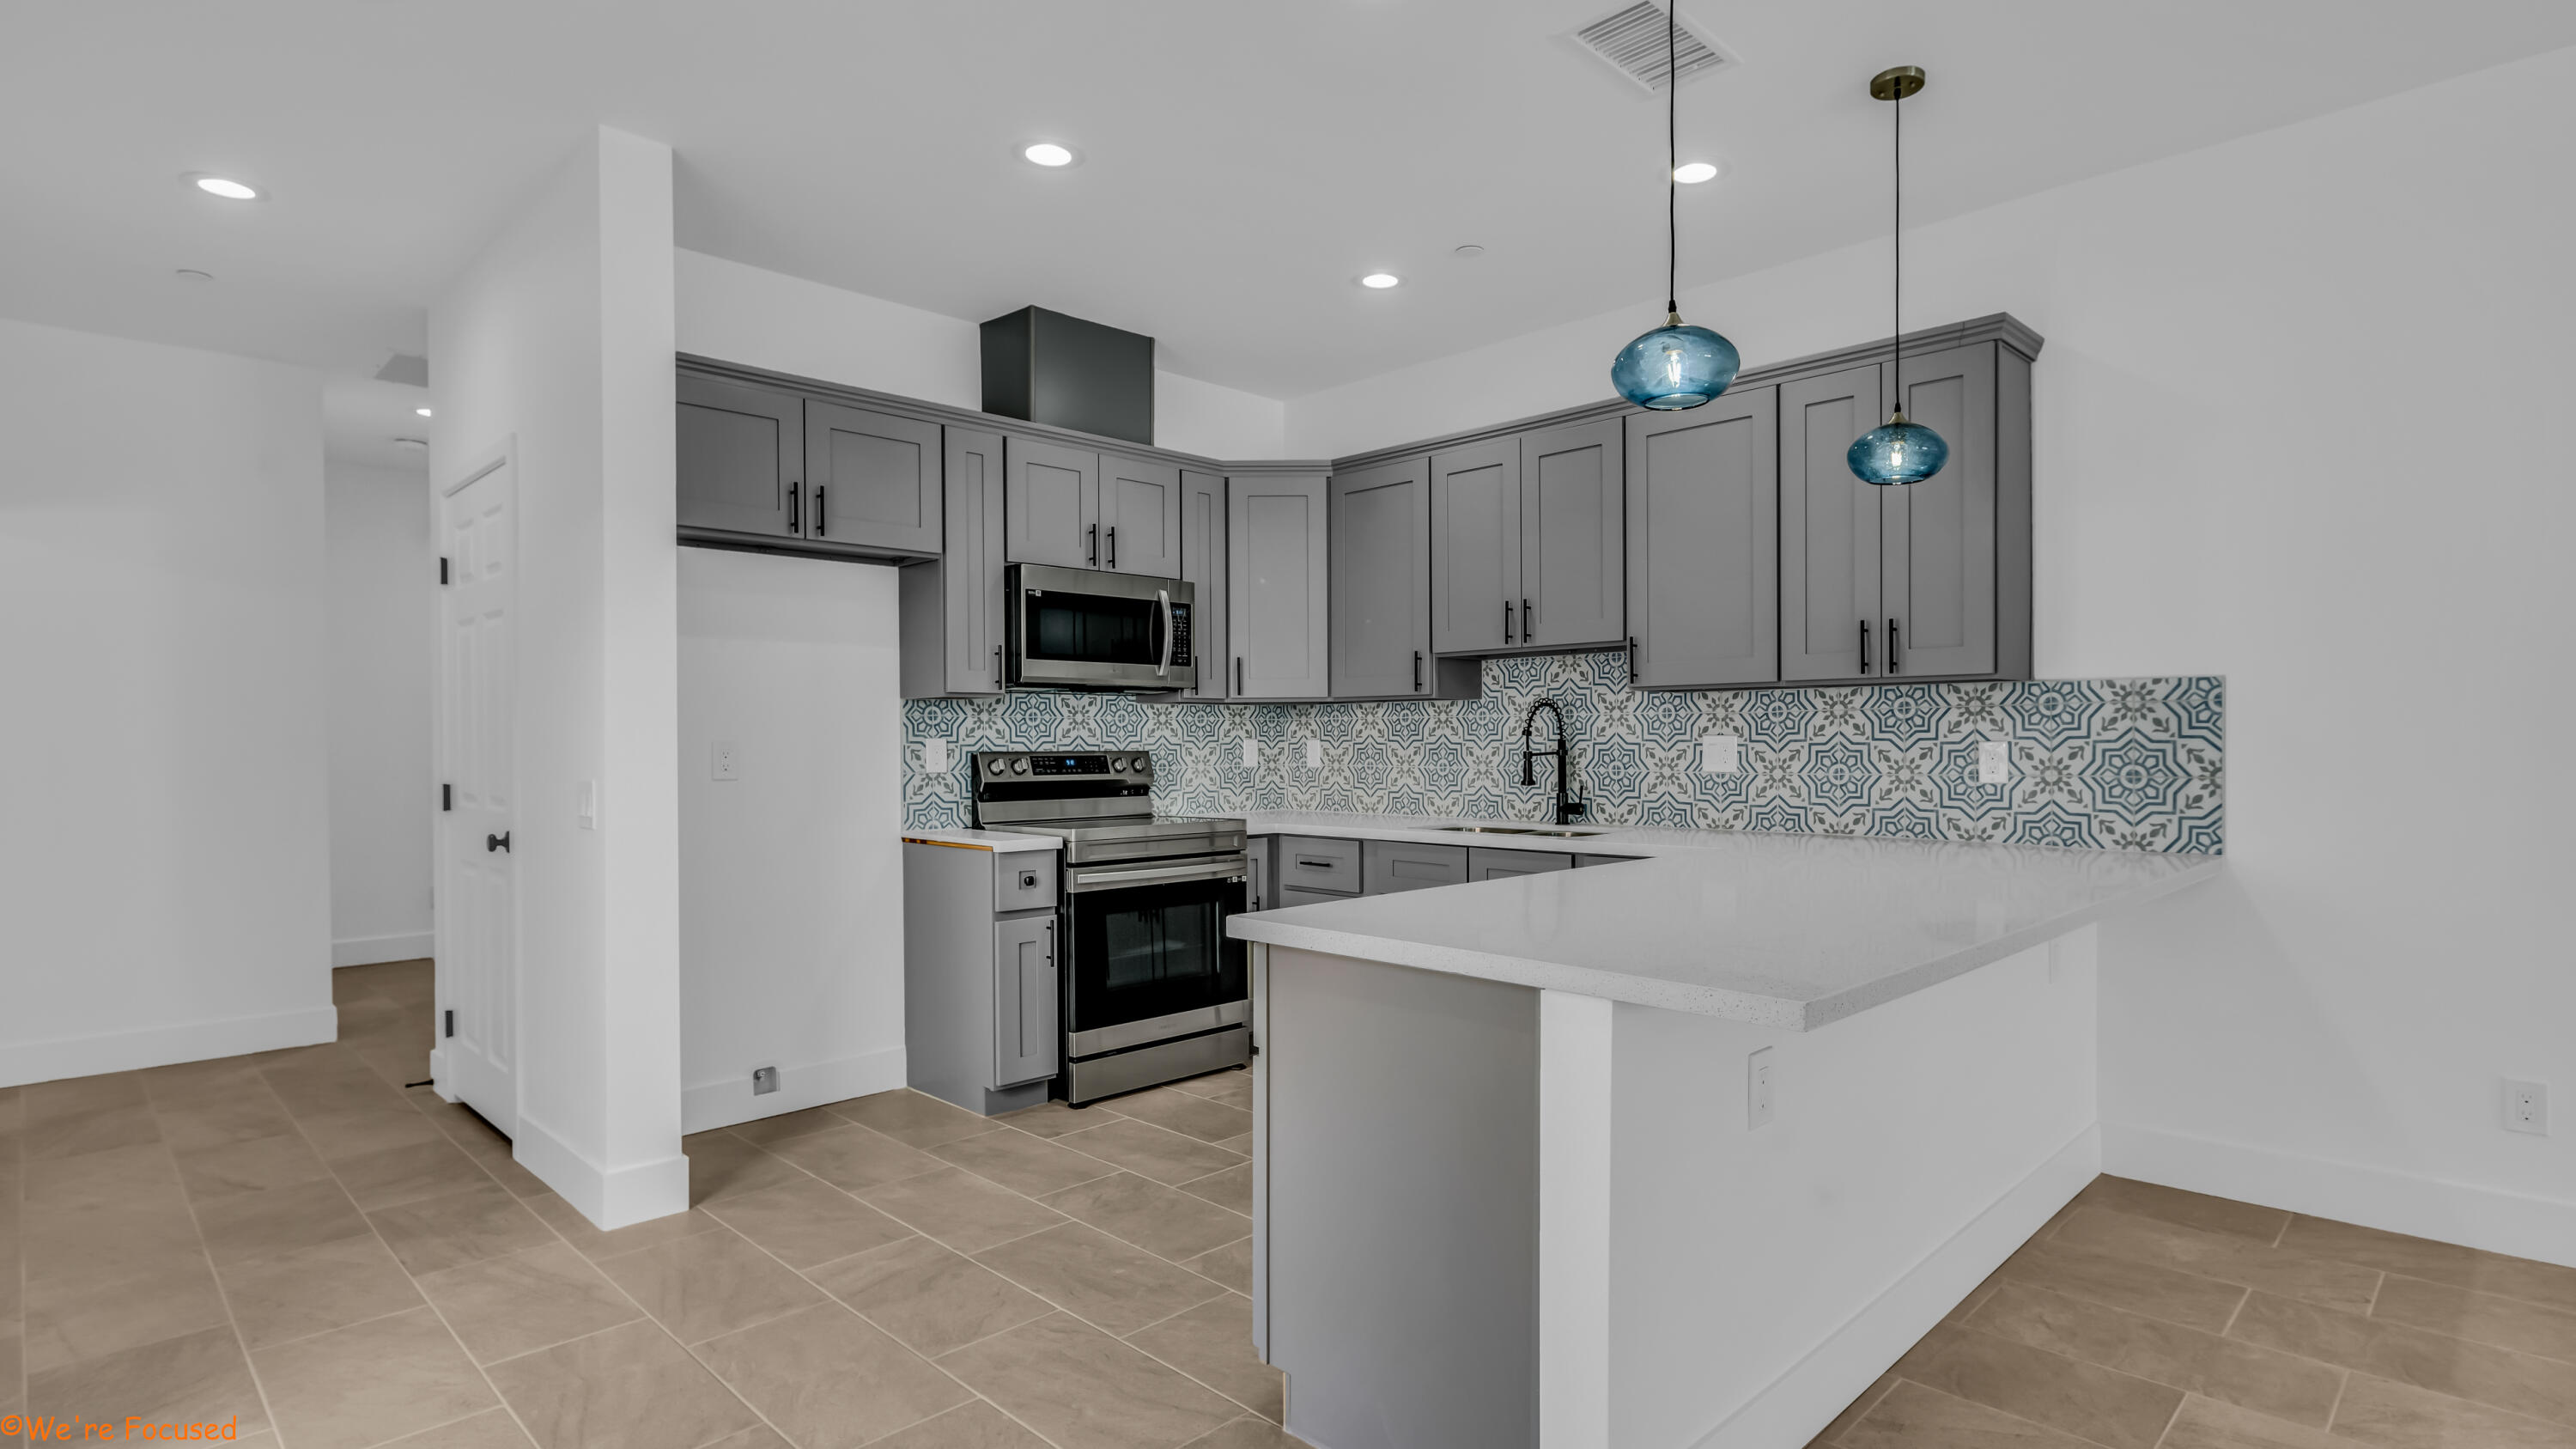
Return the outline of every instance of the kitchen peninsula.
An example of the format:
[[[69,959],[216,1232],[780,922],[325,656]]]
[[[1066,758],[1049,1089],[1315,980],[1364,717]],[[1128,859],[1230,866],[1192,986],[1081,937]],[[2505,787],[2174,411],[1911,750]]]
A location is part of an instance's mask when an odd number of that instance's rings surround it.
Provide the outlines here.
[[[1257,1330],[1267,1358],[1289,1375],[1289,1430],[1334,1449],[1653,1443],[1742,1446],[1805,1443],[2098,1171],[2092,924],[2218,874],[2219,858],[1873,839],[1609,829],[1545,844],[1640,859],[1237,916],[1230,932],[1254,945],[1256,1061]],[[1253,813],[1246,828],[1412,840],[1493,840],[1431,820]]]

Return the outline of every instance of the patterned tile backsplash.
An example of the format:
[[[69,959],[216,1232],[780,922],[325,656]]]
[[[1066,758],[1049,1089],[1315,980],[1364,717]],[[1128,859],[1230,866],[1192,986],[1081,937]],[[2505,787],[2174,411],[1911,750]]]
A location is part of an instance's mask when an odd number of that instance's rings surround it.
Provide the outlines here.
[[[1628,688],[1625,655],[1615,652],[1487,659],[1478,700],[1252,705],[1156,705],[1117,695],[1027,692],[990,700],[917,700],[904,703],[906,827],[924,829],[968,824],[967,753],[978,749],[1147,748],[1156,756],[1156,809],[1177,815],[1287,809],[1545,820],[1553,807],[1548,762],[1537,764],[1535,787],[1519,784],[1520,723],[1538,698],[1557,700],[1574,743],[1574,781],[1594,823],[2028,843],[2150,851],[2219,852],[2223,849],[2223,680],[2213,677],[1906,685],[1729,692],[1636,691]],[[1978,783],[1975,745],[2008,740],[2012,778],[2002,786]],[[1716,733],[1743,741],[1735,773],[1704,772],[1698,741]],[[922,769],[924,741],[948,740],[952,768],[936,775]],[[1305,740],[1321,742],[1322,766],[1306,766]],[[1257,764],[1243,764],[1244,742],[1257,744]]]

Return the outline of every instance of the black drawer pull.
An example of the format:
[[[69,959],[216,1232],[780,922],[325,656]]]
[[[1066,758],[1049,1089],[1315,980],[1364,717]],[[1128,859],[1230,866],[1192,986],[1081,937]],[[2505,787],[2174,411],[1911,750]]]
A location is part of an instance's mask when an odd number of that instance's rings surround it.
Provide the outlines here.
[[[1327,870],[1336,868],[1342,863],[1334,860],[1299,857],[1295,862],[1298,866],[1310,869]]]

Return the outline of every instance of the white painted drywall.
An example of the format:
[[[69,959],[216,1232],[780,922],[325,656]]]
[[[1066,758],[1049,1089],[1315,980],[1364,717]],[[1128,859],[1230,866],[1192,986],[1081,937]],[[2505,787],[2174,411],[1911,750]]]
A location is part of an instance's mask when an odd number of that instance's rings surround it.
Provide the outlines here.
[[[681,248],[677,253],[679,348],[686,352],[826,381],[971,409],[981,407],[980,338],[978,324]],[[1155,385],[1157,446],[1228,461],[1280,458],[1284,413],[1281,402],[1157,369]]]
[[[680,553],[680,922],[684,1131],[692,1132],[904,1086],[901,740],[895,568],[687,548]],[[754,1097],[750,1074],[759,1066],[780,1067],[780,1091]],[[733,746],[735,779],[716,780],[712,746],[720,740]]]
[[[2035,371],[2037,650],[2041,676],[2227,675],[2231,878],[2104,929],[2102,1104],[2110,1162],[2166,1182],[2491,1248],[2576,1263],[2576,1130],[2543,1139],[2501,1130],[2500,1077],[2538,1079],[2576,1097],[2576,988],[2559,913],[2576,774],[2562,768],[2565,540],[2576,536],[2576,492],[2558,422],[2576,391],[2576,295],[2564,266],[2576,195],[2547,181],[2576,165],[2576,132],[2553,97],[2563,54],[2483,72],[2272,132],[2092,180],[1908,233],[1907,319],[1915,326],[2010,310],[2048,337]],[[1637,307],[1290,403],[1288,451],[1328,456],[1604,397],[1607,359],[1659,309]],[[1887,333],[1883,245],[1840,251],[1688,294],[1684,315],[1727,331],[1756,365]]]
[[[342,966],[425,957],[431,954],[432,817],[436,785],[430,768],[435,576],[428,497],[423,472],[330,461],[325,466],[327,693],[328,700],[332,965]]]
[[[0,682],[0,1086],[331,1040],[329,822],[323,621],[326,605],[319,375],[244,358],[0,320]]]
[[[583,143],[432,305],[429,330],[441,388],[430,463],[433,488],[452,488],[496,449],[515,446],[520,504],[516,764],[524,817],[515,824],[519,901],[519,1159],[604,1228],[686,1209],[686,1162],[679,1152],[676,731],[677,726],[670,149],[604,127]],[[598,828],[577,825],[577,789],[585,780],[598,783]]]

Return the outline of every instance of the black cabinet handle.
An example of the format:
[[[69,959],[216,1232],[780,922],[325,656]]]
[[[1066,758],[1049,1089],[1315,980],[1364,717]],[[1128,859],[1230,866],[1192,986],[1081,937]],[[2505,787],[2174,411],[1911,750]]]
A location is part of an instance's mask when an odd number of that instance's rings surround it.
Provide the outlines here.
[[[1637,645],[1636,636],[1627,636],[1626,645],[1627,663],[1630,685],[1634,685],[1637,673],[1636,661]]]
[[[1892,676],[1900,672],[1899,651],[1899,628],[1898,621],[1891,617],[1886,622],[1887,656],[1885,673]]]
[[[1413,654],[1413,677],[1412,686],[1414,690],[1418,692],[1423,688],[1422,671],[1423,656],[1421,651],[1417,650]]]
[[[1504,643],[1508,644],[1513,642],[1513,606],[1511,601],[1507,599],[1503,602],[1504,625]]]
[[[799,496],[801,484],[791,481],[789,489],[789,508],[788,531],[792,536],[800,531],[800,520]]]
[[[509,852],[511,848],[511,837],[509,832],[504,832],[497,835],[487,835],[486,852]]]
[[[997,691],[1002,690],[1005,683],[1003,673],[1002,646],[996,645],[993,650],[994,661],[993,668],[993,681]]]
[[[815,513],[814,530],[815,536],[822,537],[827,535],[826,494],[828,489],[823,485],[818,485],[815,491],[814,500]]]
[[[1097,567],[1099,563],[1099,525],[1089,525],[1087,532],[1088,540],[1088,559],[1090,566]]]
[[[1115,533],[1115,526],[1111,526],[1106,530],[1107,548],[1107,567],[1114,570],[1116,566]]]
[[[1867,619],[1862,619],[1859,623],[1859,673],[1865,677],[1870,671],[1870,629]]]
[[[1529,599],[1525,596],[1522,600],[1522,611],[1520,624],[1523,643],[1530,642],[1534,633],[1534,610]]]

